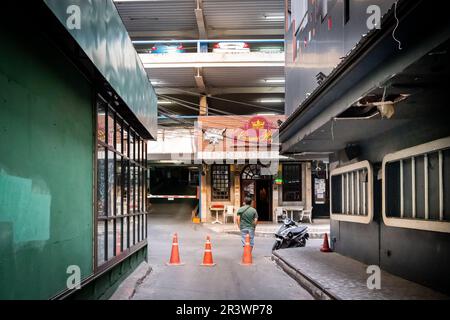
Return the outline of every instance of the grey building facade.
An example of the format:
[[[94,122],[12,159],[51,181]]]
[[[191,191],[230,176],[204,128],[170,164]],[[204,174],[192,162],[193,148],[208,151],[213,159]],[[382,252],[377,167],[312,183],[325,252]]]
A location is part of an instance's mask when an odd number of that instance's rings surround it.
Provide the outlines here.
[[[327,154],[330,163],[329,182],[330,193],[331,241],[335,251],[368,264],[374,264],[389,272],[446,293],[450,293],[450,279],[445,275],[450,265],[450,194],[449,190],[450,146],[446,92],[449,87],[449,51],[450,25],[444,10],[440,10],[435,2],[417,1],[307,1],[306,6],[307,23],[301,22],[297,31],[296,12],[288,12],[286,39],[286,111],[289,117],[281,128],[282,153],[287,154]],[[378,8],[381,15],[380,24],[368,30],[376,17]]]

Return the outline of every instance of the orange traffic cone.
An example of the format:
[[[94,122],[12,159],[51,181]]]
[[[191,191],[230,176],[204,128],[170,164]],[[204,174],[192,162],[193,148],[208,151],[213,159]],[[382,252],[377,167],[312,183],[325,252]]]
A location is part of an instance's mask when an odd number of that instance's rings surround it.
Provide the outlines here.
[[[243,253],[241,265],[252,265],[252,248],[250,245],[250,236],[251,235],[247,234],[245,240],[244,252]]]
[[[173,236],[173,240],[171,254],[170,261],[166,264],[172,266],[177,266],[184,265],[184,263],[181,263],[179,253],[178,241],[178,237],[176,233]]]
[[[332,252],[332,251],[329,246],[328,240],[328,236],[327,233],[325,233],[324,238],[323,244],[320,250],[322,252]]]
[[[200,265],[205,266],[213,266],[217,265],[213,262],[212,250],[210,238],[210,236],[207,236],[206,241],[204,253],[203,263]]]

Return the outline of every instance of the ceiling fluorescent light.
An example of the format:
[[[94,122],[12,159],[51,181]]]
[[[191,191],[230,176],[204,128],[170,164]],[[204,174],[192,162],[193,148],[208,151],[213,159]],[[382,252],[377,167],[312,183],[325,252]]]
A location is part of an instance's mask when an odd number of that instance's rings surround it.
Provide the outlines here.
[[[158,104],[161,105],[166,105],[173,104],[173,102],[171,101],[158,101]]]
[[[284,103],[284,99],[262,99],[258,101],[261,103]]]
[[[267,83],[285,83],[285,79],[265,79],[264,81]]]
[[[181,164],[182,162],[183,161],[175,160],[160,160],[157,162],[167,164]]]
[[[284,20],[284,15],[265,15],[265,19],[268,20]]]

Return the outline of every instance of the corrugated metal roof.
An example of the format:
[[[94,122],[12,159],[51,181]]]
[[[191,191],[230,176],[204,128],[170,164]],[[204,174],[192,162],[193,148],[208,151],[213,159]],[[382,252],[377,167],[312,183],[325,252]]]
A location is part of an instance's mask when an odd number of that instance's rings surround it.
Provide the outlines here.
[[[203,4],[204,12],[208,27],[212,29],[280,29],[280,34],[283,34],[284,20],[272,20],[266,19],[266,16],[284,16],[284,0],[204,0]]]
[[[284,0],[203,0],[203,12],[209,39],[218,39],[280,38],[284,37],[284,19],[266,19],[266,16],[284,17]],[[115,1],[116,6],[131,36],[144,39],[182,39],[198,37],[198,27],[195,15],[196,0],[152,0],[150,1]],[[202,73],[207,88],[239,88],[248,87],[248,93],[244,90],[240,93],[233,93],[229,91],[222,96],[228,99],[255,104],[261,97],[275,97],[282,98],[285,94],[254,90],[253,87],[283,87],[285,84],[273,84],[265,83],[263,79],[284,79],[284,67],[259,67],[237,68],[228,67],[214,68],[203,67]],[[161,82],[155,85],[155,89],[176,88],[183,90],[196,91],[197,85],[195,81],[196,68],[156,68],[147,70],[150,80]],[[209,98],[209,105],[236,114],[249,114],[267,110],[230,102]],[[174,104],[164,107],[178,114],[195,114],[196,112],[180,105]],[[198,103],[199,97],[179,91],[176,95],[172,92],[172,96]],[[282,112],[284,103],[278,103],[271,106],[264,106],[274,108]],[[223,93],[215,93],[216,96]]]
[[[210,87],[220,88],[233,87],[279,87],[280,83],[266,83],[264,79],[284,79],[284,67],[251,67],[245,68],[245,72],[242,72],[242,68],[228,67],[221,67],[219,68],[203,68],[203,75],[205,83]],[[196,87],[195,77],[196,73],[195,68],[157,68],[153,69],[146,69],[150,80],[155,81],[160,81],[160,84],[155,84],[155,87]]]
[[[284,19],[266,19],[265,16],[284,16],[284,0],[203,0],[203,10],[206,26],[212,38],[229,37],[247,37],[284,36]],[[122,18],[125,25],[129,32],[149,32],[155,37],[154,32],[161,32],[160,38],[164,38],[164,32],[178,32],[183,35],[170,34],[167,38],[184,38],[187,32],[191,35],[198,34],[198,28],[195,14],[196,0],[153,0],[151,1],[119,1],[115,2],[118,11]]]
[[[161,85],[156,84],[155,87],[161,86],[166,87],[196,87],[195,77],[194,79],[195,72],[195,68],[156,68],[154,69],[147,69],[147,71],[149,78],[152,82],[156,80],[162,82]]]
[[[177,31],[185,29],[196,29],[197,25],[194,11],[197,3],[193,0],[163,0],[161,1],[135,1],[114,2],[125,25],[129,32],[138,31]]]
[[[242,72],[241,68],[230,68],[223,67],[219,68],[203,68],[203,75],[207,84],[213,87],[255,87],[259,86],[263,87],[276,86],[280,86],[280,84],[269,84],[264,82],[265,79],[270,79],[275,78],[280,79],[284,79],[284,67],[272,67],[268,68],[264,67],[253,67],[245,68],[245,72]]]

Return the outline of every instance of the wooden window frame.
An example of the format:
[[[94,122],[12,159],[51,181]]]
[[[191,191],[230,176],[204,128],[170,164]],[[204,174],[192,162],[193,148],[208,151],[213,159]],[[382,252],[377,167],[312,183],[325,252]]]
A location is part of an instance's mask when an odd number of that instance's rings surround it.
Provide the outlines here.
[[[230,165],[224,164],[214,164],[212,165],[211,166],[211,200],[214,201],[230,201],[231,192],[230,191],[231,184],[230,177]],[[219,167],[226,167],[227,173],[227,182],[228,180],[227,187],[227,198],[221,197],[216,197],[214,193],[214,189],[215,177],[214,171],[215,167]]]
[[[297,163],[296,164],[292,163],[293,164],[282,164],[282,177],[283,181],[282,188],[282,201],[285,202],[302,202],[303,200],[303,190],[302,181],[303,183],[302,165]],[[287,168],[297,166],[299,170],[299,179],[298,186],[299,196],[300,194],[299,200],[288,200],[285,198],[286,194],[285,189],[287,187],[286,180],[286,174]],[[298,183],[292,183],[289,185],[293,185]]]

